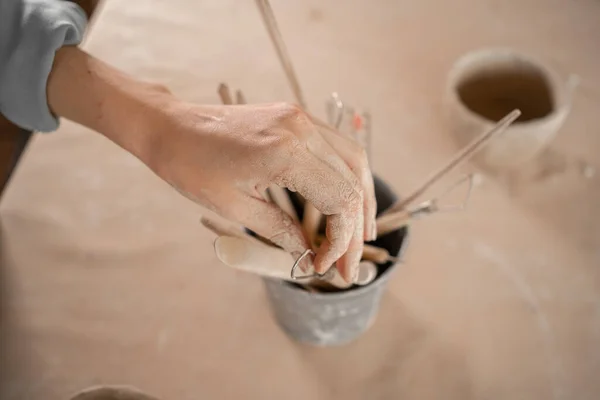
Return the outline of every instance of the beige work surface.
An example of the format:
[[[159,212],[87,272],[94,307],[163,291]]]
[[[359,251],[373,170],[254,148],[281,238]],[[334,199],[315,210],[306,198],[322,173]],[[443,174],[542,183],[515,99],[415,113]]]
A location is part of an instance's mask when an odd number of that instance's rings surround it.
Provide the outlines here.
[[[457,149],[441,119],[440,96],[446,71],[461,53],[484,46],[508,45],[543,58],[565,75],[576,73],[582,78],[572,113],[543,163],[550,171],[516,189],[492,179],[483,179],[466,213],[440,215],[414,225],[405,263],[398,269],[383,300],[380,316],[368,334],[344,348],[322,349],[298,345],[286,337],[273,322],[259,279],[219,266],[211,249],[213,237],[197,223],[202,210],[179,196],[131,156],[97,134],[65,121],[58,133],[35,138],[1,203],[2,247],[2,329],[1,400],[60,400],[89,385],[116,383],[130,384],[165,400],[228,399],[599,399],[600,391],[600,174],[587,179],[581,171],[582,161],[600,169],[600,3],[594,0],[328,1],[273,0],[273,5],[312,109],[322,116],[328,92],[337,90],[349,104],[371,108],[374,120],[374,170],[404,194]],[[92,53],[137,76],[164,82],[183,98],[199,102],[217,102],[216,87],[222,79],[243,90],[251,103],[293,99],[253,1],[107,0],[85,47]]]

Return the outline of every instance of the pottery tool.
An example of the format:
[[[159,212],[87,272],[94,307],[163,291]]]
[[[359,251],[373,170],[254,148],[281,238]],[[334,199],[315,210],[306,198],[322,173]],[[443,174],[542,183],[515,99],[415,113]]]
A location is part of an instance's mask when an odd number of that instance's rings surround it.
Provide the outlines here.
[[[274,46],[280,62],[283,68],[296,100],[299,105],[303,110],[307,111],[307,105],[289,55],[272,9],[268,0],[255,0],[264,23],[267,29],[271,41]],[[302,224],[308,239],[313,243],[320,224],[322,214],[310,203],[306,201]]]
[[[233,102],[230,90],[227,84],[223,83],[221,83],[218,88],[218,93],[223,104],[226,105],[233,105]]]
[[[307,110],[307,104],[305,100],[291,61],[291,59],[288,53],[272,9],[268,0],[256,0],[260,13],[268,32],[270,38],[274,46],[281,64],[291,87],[296,100],[302,109]]]
[[[359,265],[359,272],[357,280],[355,285],[363,286],[367,285],[373,281],[377,276],[378,271],[376,266],[373,262],[369,261],[362,261]]]
[[[485,132],[458,152],[441,168],[435,172],[423,183],[407,197],[397,202],[383,213],[386,214],[402,210],[409,204],[415,200],[434,184],[457,166],[470,158],[493,138],[504,131],[508,126],[518,119],[521,114],[521,110],[515,109],[492,127],[489,131]]]
[[[328,99],[325,104],[326,117],[327,123],[332,126],[335,122],[336,116],[336,106],[334,102],[329,99]]]
[[[294,262],[293,257],[288,253],[277,248],[254,242],[238,236],[219,236],[214,243],[215,253],[220,261],[227,266],[265,276],[287,280],[292,280],[290,276],[290,267]]]
[[[339,130],[346,110],[344,103],[341,100],[337,92],[333,92],[331,95],[331,103],[327,103],[331,106],[329,108],[328,123],[333,126],[337,130]]]
[[[388,262],[396,262],[399,260],[395,257],[392,257],[386,249],[368,244],[364,244],[363,249],[362,259],[367,261],[371,261],[380,264],[384,264]]]
[[[364,244],[363,249],[362,260],[370,261],[374,262],[378,264],[384,264],[388,262],[398,262],[397,258],[393,257],[389,253],[386,249],[368,244]],[[316,245],[320,246],[325,239],[325,235],[318,235],[316,239]]]
[[[252,241],[243,238],[231,236],[220,236],[215,240],[214,245],[215,252],[218,258],[223,264],[236,269],[274,278],[290,281],[299,281],[305,284],[314,278],[316,274],[302,275],[292,275],[290,272],[290,266],[299,264],[297,260],[295,261],[291,254],[281,249]],[[329,284],[338,288],[347,288],[353,285],[346,282],[335,268],[331,268],[325,275],[316,275]],[[367,273],[363,271],[363,275]]]
[[[204,226],[218,236],[228,236],[241,238],[249,240],[257,243],[264,244],[268,244],[253,236],[249,234],[242,228],[238,226],[228,223],[202,216],[200,220],[203,226]]]
[[[456,211],[462,211],[466,208],[470,199],[474,182],[474,175],[470,174],[456,182],[437,196],[431,199],[421,203],[415,207],[408,209],[402,209],[398,211],[380,216],[376,219],[378,237],[399,229],[409,224],[411,220],[419,218],[425,215],[430,215],[437,212]],[[468,183],[467,191],[464,199],[461,204],[448,206],[449,205],[439,205],[442,198],[464,182]]]
[[[289,196],[286,190],[276,185],[271,185],[267,190],[267,192],[273,202],[296,221],[300,220],[299,219],[295,209]]]
[[[236,93],[236,103],[239,104],[247,104],[247,102],[243,93],[241,90],[237,90]]]
[[[359,270],[357,280],[353,283],[358,286],[365,286],[371,283],[377,278],[378,272],[377,266],[373,262],[369,261],[362,261],[359,265]],[[310,282],[310,286],[308,285],[304,285],[305,288],[309,289],[316,289],[315,292],[330,292],[333,288],[333,290],[337,289],[336,287],[331,285],[324,281],[316,279]]]
[[[346,126],[343,122],[345,116],[349,116],[349,131],[348,135],[362,146],[365,150],[368,160],[371,161],[371,141],[372,119],[371,114],[366,111],[359,113],[352,107],[347,106],[341,99],[337,92],[332,92],[326,104],[327,123],[338,131],[341,130],[342,125]]]
[[[302,223],[303,228],[305,232],[310,243],[314,246],[318,230],[321,220],[322,215],[319,210],[310,203],[306,201]]]
[[[372,116],[370,112],[364,111],[362,114],[362,124],[360,119],[356,119],[356,124],[359,125],[358,129],[362,128],[363,133],[364,131],[364,139],[360,141],[364,143],[366,154],[367,152],[367,158],[372,169],[372,161],[373,163],[372,156]]]

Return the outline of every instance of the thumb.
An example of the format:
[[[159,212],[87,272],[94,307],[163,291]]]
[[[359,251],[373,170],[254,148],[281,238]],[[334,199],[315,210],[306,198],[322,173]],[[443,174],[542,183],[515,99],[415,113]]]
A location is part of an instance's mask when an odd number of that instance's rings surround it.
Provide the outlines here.
[[[273,203],[268,202],[264,200],[248,196],[238,204],[244,204],[243,211],[237,212],[235,216],[237,220],[249,229],[287,251],[296,259],[300,257],[310,246],[299,223],[279,207]],[[310,257],[305,257],[299,266],[305,273],[311,270],[313,266]]]

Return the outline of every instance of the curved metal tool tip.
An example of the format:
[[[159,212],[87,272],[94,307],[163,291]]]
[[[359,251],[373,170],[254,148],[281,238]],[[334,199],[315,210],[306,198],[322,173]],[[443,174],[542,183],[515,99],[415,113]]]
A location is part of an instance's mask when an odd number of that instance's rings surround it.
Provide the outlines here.
[[[307,249],[297,258],[292,267],[290,275],[291,279],[294,280],[312,278],[316,278],[324,276],[325,274],[322,275],[315,272],[311,274],[301,275],[296,275],[296,271],[299,267],[300,262],[307,256],[312,253],[314,256],[315,254],[312,249]]]

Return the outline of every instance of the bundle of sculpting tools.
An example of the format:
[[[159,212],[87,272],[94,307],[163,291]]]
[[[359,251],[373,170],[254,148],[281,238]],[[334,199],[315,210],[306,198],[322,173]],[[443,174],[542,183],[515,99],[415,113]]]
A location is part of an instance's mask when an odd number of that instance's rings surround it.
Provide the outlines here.
[[[314,248],[308,249],[298,260],[266,239],[254,235],[233,223],[223,222],[202,217],[203,225],[218,235],[214,245],[217,256],[225,265],[260,275],[294,282],[311,291],[326,291],[346,289],[354,285],[367,285],[377,278],[382,266],[399,261],[385,249],[365,243],[357,280],[353,284],[345,281],[334,266],[321,276],[313,271],[300,275],[296,268],[302,258],[318,248],[324,238],[322,231],[322,215],[314,206],[297,195],[278,186],[271,186],[264,195],[302,225],[305,235]],[[522,114],[515,109],[489,130],[459,151],[446,163],[429,177],[411,193],[384,211],[376,220],[378,237],[385,235],[403,228],[417,218],[443,211],[464,210],[470,197],[473,186],[473,175],[468,175],[460,179],[436,196],[424,202],[413,204],[428,190],[458,166],[468,160],[494,137],[502,132]],[[371,159],[371,118],[368,112],[358,112],[343,103],[336,92],[326,104],[329,125],[358,141],[364,148]],[[268,0],[256,0],[259,9],[295,96],[297,103],[306,111],[306,104]],[[242,91],[237,90],[234,97],[226,84],[222,83],[217,90],[223,104],[246,104],[246,99]],[[464,200],[459,204],[451,206],[442,204],[443,197],[461,186],[466,186]],[[342,128],[345,117],[350,117],[346,129]],[[303,207],[301,222],[298,207]]]

